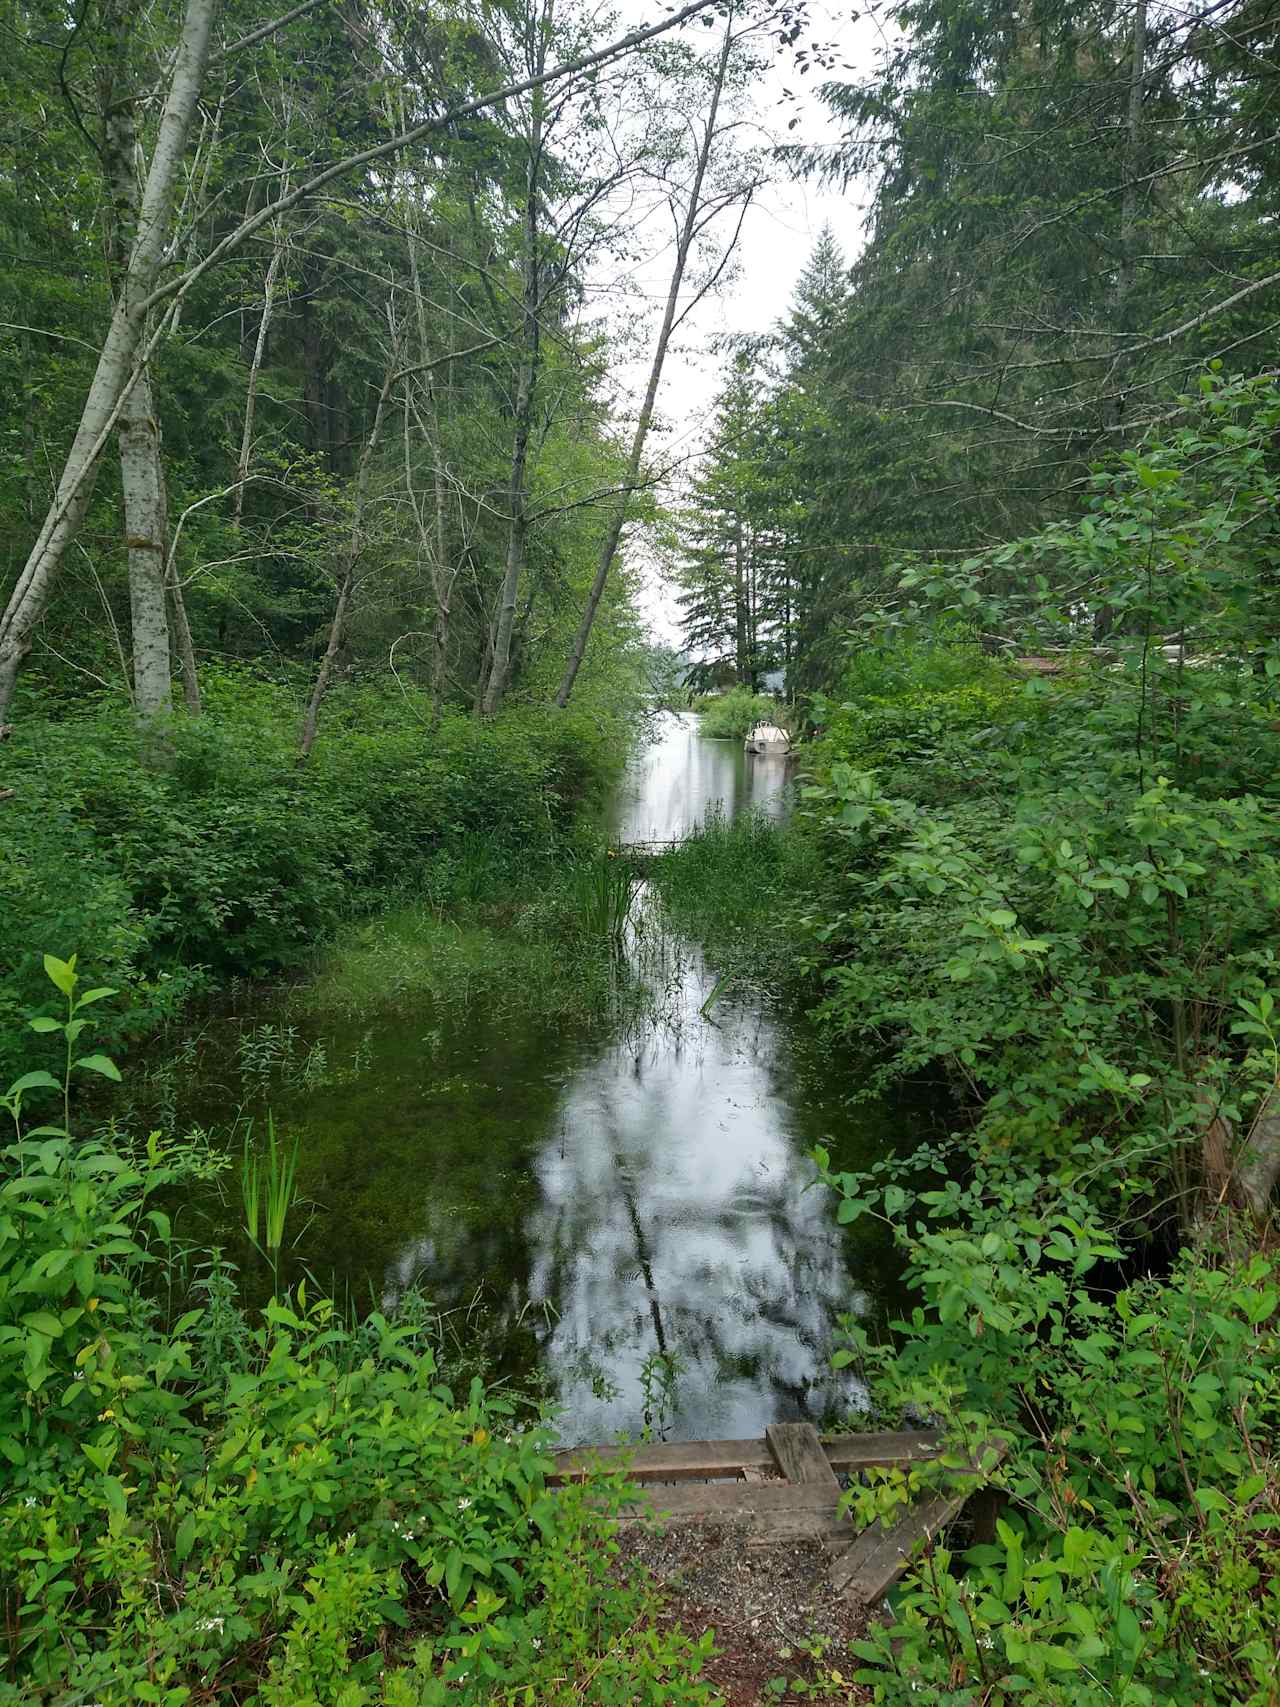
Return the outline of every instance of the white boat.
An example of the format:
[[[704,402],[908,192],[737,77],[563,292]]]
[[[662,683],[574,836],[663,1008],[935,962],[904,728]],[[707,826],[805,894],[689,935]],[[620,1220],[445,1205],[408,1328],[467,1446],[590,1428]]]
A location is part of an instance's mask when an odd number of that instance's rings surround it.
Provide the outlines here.
[[[785,730],[774,724],[763,722],[757,722],[748,733],[744,743],[746,752],[759,755],[786,755],[790,749],[790,738]]]

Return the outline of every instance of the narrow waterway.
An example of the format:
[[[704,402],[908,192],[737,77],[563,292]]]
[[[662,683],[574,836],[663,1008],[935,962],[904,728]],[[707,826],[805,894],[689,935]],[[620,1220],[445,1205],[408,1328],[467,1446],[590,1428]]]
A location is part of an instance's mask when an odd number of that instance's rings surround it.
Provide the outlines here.
[[[772,1419],[840,1413],[859,1403],[857,1384],[829,1367],[837,1317],[877,1311],[894,1287],[894,1261],[871,1223],[839,1229],[808,1154],[824,1142],[846,1168],[872,1162],[895,1142],[892,1112],[877,1104],[848,1105],[850,1064],[824,1058],[807,1023],[758,994],[704,1006],[717,978],[697,947],[664,929],[658,902],[642,895],[627,951],[652,994],[642,1020],[573,1037],[510,1005],[498,1016],[473,1006],[458,1025],[435,1013],[384,1011],[362,1029],[347,1017],[324,1029],[326,1050],[346,1070],[270,1087],[269,1100],[279,1127],[301,1139],[300,1183],[311,1208],[298,1250],[310,1274],[361,1302],[392,1303],[412,1285],[454,1316],[458,1334],[485,1333],[500,1361],[516,1374],[540,1368],[563,1411],[566,1439],[602,1440],[646,1426],[674,1437],[756,1435]],[[616,800],[611,828],[619,841],[672,840],[714,811],[786,810],[786,761],[745,756],[739,743],[702,739],[694,715],[663,717],[657,740],[637,754]]]

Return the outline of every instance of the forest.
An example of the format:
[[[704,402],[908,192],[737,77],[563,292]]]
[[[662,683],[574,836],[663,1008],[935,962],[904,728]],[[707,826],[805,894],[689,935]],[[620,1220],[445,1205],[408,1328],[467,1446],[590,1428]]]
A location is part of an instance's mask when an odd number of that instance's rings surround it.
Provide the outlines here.
[[[563,0],[5,0],[0,13],[0,1179],[0,1704],[308,1707],[743,1707],[800,1699],[955,1707],[1280,1707],[1280,369],[1280,13],[1270,0],[702,1],[611,13]],[[935,1533],[857,1626],[765,1632],[635,1544],[626,1468],[553,1487],[557,1446],[752,1435],[793,1417],[832,1431],[942,1430],[940,1457],[849,1477],[841,1508],[858,1532],[985,1480],[999,1516]],[[789,301],[771,297],[755,222],[808,199],[836,212],[795,257]],[[761,722],[787,731],[787,759],[742,751]]]

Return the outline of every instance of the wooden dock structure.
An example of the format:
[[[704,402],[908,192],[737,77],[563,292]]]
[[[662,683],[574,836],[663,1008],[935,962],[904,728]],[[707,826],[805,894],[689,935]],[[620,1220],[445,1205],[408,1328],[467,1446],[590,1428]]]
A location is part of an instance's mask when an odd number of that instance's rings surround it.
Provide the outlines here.
[[[985,1539],[993,1518],[985,1474],[975,1466],[967,1475],[971,1485],[957,1492],[933,1495],[916,1502],[895,1525],[856,1531],[840,1509],[844,1490],[839,1479],[876,1467],[907,1467],[939,1457],[944,1449],[940,1435],[926,1430],[821,1437],[807,1422],[772,1424],[760,1440],[705,1440],[620,1447],[586,1447],[556,1453],[555,1483],[582,1480],[594,1468],[622,1468],[639,1486],[641,1498],[623,1513],[624,1521],[731,1521],[745,1526],[749,1545],[804,1537],[819,1540],[829,1553],[831,1590],[848,1601],[868,1609],[876,1607],[919,1549],[973,1502],[972,1521]]]

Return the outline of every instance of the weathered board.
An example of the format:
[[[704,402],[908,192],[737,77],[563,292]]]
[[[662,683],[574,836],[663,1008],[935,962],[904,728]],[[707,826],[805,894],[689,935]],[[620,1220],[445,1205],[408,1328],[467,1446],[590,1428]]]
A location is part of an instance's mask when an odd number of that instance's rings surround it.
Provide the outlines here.
[[[555,1453],[556,1469],[550,1480],[554,1483],[582,1479],[592,1467],[625,1468],[632,1479],[642,1482],[700,1480],[719,1478],[736,1479],[747,1471],[777,1473],[778,1462],[766,1439],[727,1439],[625,1446],[579,1447]],[[829,1437],[820,1440],[820,1448],[834,1473],[852,1472],[866,1468],[905,1465],[936,1457],[941,1447],[935,1431],[920,1430]]]
[[[838,1495],[840,1490],[835,1474],[815,1429],[810,1425],[799,1423],[782,1423],[766,1427],[766,1440],[783,1476],[795,1484],[814,1484]]]
[[[922,1499],[889,1529],[871,1528],[855,1535],[842,1509],[842,1489],[837,1475],[877,1467],[903,1467],[938,1456],[942,1442],[933,1430],[823,1437],[808,1423],[770,1425],[763,1440],[726,1439],[620,1447],[585,1447],[557,1453],[553,1484],[582,1480],[595,1467],[622,1469],[639,1486],[635,1500],[620,1514],[624,1521],[727,1520],[742,1523],[747,1546],[803,1536],[819,1539],[834,1556],[830,1576],[833,1592],[867,1608],[875,1605],[904,1570],[916,1550],[956,1516],[972,1495],[985,1500],[984,1477],[975,1470],[972,1488]]]
[[[887,1529],[875,1527],[863,1530],[849,1548],[834,1561],[831,1570],[831,1584],[836,1594],[865,1607],[874,1606],[904,1571],[917,1548],[930,1539],[959,1513],[969,1496],[963,1492],[957,1495],[933,1497],[915,1506],[897,1523]]]

